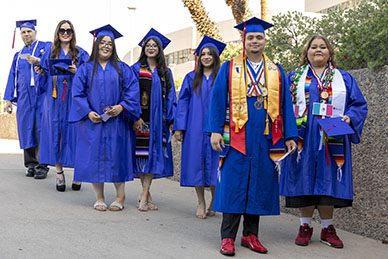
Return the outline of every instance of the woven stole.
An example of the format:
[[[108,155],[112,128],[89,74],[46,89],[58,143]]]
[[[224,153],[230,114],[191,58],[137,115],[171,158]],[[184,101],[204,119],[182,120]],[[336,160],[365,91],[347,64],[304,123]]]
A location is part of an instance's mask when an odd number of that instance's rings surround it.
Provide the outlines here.
[[[227,108],[227,114],[230,113],[230,122],[226,121],[223,134],[224,140],[228,140],[228,134],[230,141],[230,145],[237,150],[245,155],[246,154],[245,131],[245,124],[248,120],[247,91],[247,81],[244,72],[247,68],[244,64],[243,55],[241,54],[230,61],[229,74],[229,112]],[[270,157],[274,162],[284,154],[284,141],[280,141],[282,138],[282,128],[280,111],[281,89],[281,76],[277,66],[265,55],[263,56],[264,66],[264,84],[268,89],[268,107],[266,117],[266,129],[263,135],[269,135],[269,119],[270,117],[272,124],[272,138],[270,152]],[[229,120],[229,116],[225,117]]]
[[[141,117],[145,123],[149,126],[150,124],[150,112],[152,80],[152,74],[149,69],[147,64],[140,64],[139,77],[140,97],[140,101],[142,112]],[[150,128],[144,128],[142,132],[136,131],[136,157],[148,158],[149,154],[149,146]]]
[[[298,160],[300,157],[300,153],[302,152],[303,148],[304,138],[306,129],[307,119],[307,114],[309,107],[309,96],[310,86],[312,78],[306,76],[305,81],[304,88],[306,109],[304,111],[303,116],[299,118],[297,115],[296,121],[298,130]]]

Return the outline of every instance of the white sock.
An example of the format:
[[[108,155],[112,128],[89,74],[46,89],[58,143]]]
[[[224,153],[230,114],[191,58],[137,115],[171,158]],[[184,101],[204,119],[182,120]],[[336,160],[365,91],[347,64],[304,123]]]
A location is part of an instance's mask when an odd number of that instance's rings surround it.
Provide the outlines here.
[[[326,228],[330,225],[333,225],[333,219],[321,219],[321,223],[322,229]]]
[[[308,224],[308,226],[311,226],[312,217],[301,217],[300,219],[300,223],[301,225],[306,224]]]

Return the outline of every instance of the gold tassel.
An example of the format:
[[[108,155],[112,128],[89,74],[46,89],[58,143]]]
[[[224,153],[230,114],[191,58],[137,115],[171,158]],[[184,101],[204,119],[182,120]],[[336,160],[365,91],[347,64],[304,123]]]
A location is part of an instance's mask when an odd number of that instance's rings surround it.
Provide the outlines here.
[[[57,91],[56,87],[57,81],[57,76],[54,76],[53,81],[53,90],[52,97],[56,99],[57,97]]]
[[[237,119],[235,127],[235,133],[238,133],[239,131],[239,119]]]
[[[267,97],[264,97],[264,109],[267,110],[268,108],[268,106]]]
[[[269,126],[268,113],[266,116],[266,127],[264,133],[264,135],[269,135]]]

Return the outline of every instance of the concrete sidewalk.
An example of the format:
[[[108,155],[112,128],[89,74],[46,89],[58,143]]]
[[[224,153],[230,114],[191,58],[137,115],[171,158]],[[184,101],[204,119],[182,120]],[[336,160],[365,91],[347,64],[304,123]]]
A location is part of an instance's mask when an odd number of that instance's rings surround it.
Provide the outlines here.
[[[51,170],[46,180],[35,180],[24,176],[23,159],[22,154],[0,154],[0,259],[29,258],[83,258],[199,258],[227,258],[219,254],[221,213],[205,220],[195,218],[196,204],[196,196],[193,188],[180,188],[179,183],[166,179],[154,180],[151,190],[155,202],[159,207],[159,211],[141,212],[136,209],[136,202],[141,190],[139,180],[126,183],[126,196],[125,209],[120,212],[98,212],[92,208],[95,197],[90,184],[83,184],[80,192],[71,191],[72,170],[66,170],[67,190],[63,194],[55,191],[55,175]],[[337,231],[345,245],[344,249],[333,249],[319,242],[320,224],[314,224],[313,242],[307,247],[301,247],[294,244],[299,222],[297,217],[285,214],[278,216],[262,217],[260,225],[260,241],[270,250],[267,255],[258,254],[240,246],[238,240],[236,247],[236,258],[332,258],[370,258],[387,258],[388,246],[377,241],[343,231]],[[106,184],[105,197],[108,204],[114,200],[114,188],[112,184]],[[238,239],[242,233],[240,228]]]

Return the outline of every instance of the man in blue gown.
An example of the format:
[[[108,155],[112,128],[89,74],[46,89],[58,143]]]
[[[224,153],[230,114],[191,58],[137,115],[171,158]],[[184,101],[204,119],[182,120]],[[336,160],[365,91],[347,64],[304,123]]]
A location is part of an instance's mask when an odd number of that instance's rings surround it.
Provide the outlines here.
[[[40,59],[48,49],[50,45],[45,42],[36,40],[37,31],[35,30],[36,20],[31,20],[27,21],[20,21],[16,22],[16,26],[20,28],[21,33],[21,37],[25,45],[22,50],[15,54],[13,60],[4,96],[4,100],[6,100],[6,110],[10,115],[13,109],[12,104],[19,105],[16,114],[20,148],[24,150],[24,163],[27,168],[26,176],[38,179],[42,179],[46,178],[48,170],[46,166],[39,164],[39,141],[38,136],[40,135],[41,111],[43,96],[39,96],[35,82],[37,75],[34,69],[34,65],[39,65]]]
[[[211,142],[213,149],[220,151],[224,148],[225,157],[220,165],[213,209],[223,213],[223,219],[221,229],[222,242],[220,252],[225,255],[234,255],[235,251],[234,244],[241,216],[244,215],[244,225],[241,245],[259,253],[266,253],[267,249],[257,240],[260,215],[278,215],[280,211],[279,206],[278,173],[275,167],[286,149],[291,152],[297,148],[293,138],[297,136],[297,129],[290,94],[287,90],[284,72],[280,66],[273,63],[263,53],[266,42],[264,30],[274,26],[255,17],[234,27],[244,31],[244,53],[223,64],[216,78],[213,88],[209,110],[209,115],[205,131],[211,133]],[[230,147],[225,145],[230,138]]]

